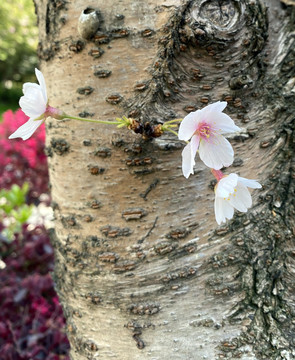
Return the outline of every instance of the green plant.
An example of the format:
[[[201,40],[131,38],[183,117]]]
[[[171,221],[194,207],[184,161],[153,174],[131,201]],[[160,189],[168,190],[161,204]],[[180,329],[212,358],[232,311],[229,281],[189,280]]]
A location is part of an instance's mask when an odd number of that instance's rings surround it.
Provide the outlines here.
[[[31,79],[33,74],[33,70],[38,64],[37,52],[38,34],[36,23],[36,16],[34,12],[34,5],[32,0],[13,0],[9,1],[1,1],[0,4],[0,92],[0,108],[2,113],[7,109],[16,109],[18,104],[18,100],[22,93],[22,83]]]
[[[26,183],[21,187],[17,185],[13,185],[9,191],[4,189],[0,190],[0,222],[2,223],[3,229],[1,232],[2,236],[8,241],[12,241],[14,238],[14,234],[20,232],[23,224],[27,222],[32,213],[32,205],[26,205],[26,196],[29,190],[29,185]]]

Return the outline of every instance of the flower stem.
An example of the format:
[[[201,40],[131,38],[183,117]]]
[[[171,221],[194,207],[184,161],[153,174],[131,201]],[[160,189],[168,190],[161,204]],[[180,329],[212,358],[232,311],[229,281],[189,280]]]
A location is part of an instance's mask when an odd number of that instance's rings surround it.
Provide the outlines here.
[[[211,169],[211,172],[213,175],[217,180],[218,181],[220,181],[224,176],[224,175],[221,170],[219,170]]]
[[[90,122],[105,124],[118,125],[123,123],[119,121],[115,121],[99,120],[83,118],[72,116],[65,114],[64,116],[64,120],[65,118],[72,119],[81,121]]]
[[[164,123],[164,126],[166,124],[170,124],[176,122],[180,122],[184,119],[172,119],[174,120],[170,120]]]
[[[165,131],[167,130],[168,131],[172,133],[178,137],[178,133],[171,129],[172,128],[166,127],[161,128]]]

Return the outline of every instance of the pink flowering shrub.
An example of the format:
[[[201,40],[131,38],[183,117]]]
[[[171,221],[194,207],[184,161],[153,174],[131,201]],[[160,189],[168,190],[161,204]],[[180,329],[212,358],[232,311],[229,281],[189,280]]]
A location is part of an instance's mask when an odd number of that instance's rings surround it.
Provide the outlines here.
[[[42,226],[30,231],[24,226],[22,236],[18,236],[14,242],[10,243],[0,242],[0,252],[6,267],[0,271],[0,356],[2,360],[30,360],[34,359],[59,360],[68,360],[69,345],[64,329],[65,322],[57,296],[54,290],[52,278],[49,273],[53,268],[53,251],[46,231]]]
[[[9,135],[16,130],[19,126],[27,121],[28,117],[20,109],[13,113],[10,109],[3,114],[3,120],[0,124],[0,147],[1,151],[0,164],[0,188],[4,188],[9,189],[13,184],[17,184],[21,186],[24,182],[28,182],[30,189],[28,196],[28,203],[37,202],[40,195],[48,192],[48,172],[47,159],[44,152],[45,144],[45,130],[44,125],[41,125],[34,137],[27,140],[18,139],[8,140]]]
[[[11,242],[6,239],[3,232],[4,227],[0,219],[0,258],[6,265],[0,272],[0,360],[68,360],[69,345],[65,331],[65,322],[50,273],[53,269],[54,261],[54,256],[49,237],[44,227],[38,227],[30,231],[27,225],[20,226],[21,232],[15,235],[15,240]],[[22,124],[26,122],[28,118],[21,110],[14,112],[10,110],[3,115],[3,121],[0,125],[0,189],[12,189],[13,183],[21,186],[26,182],[29,186],[29,191],[26,199],[28,203],[37,203],[41,201],[40,195],[48,192],[48,170],[46,156],[44,152],[45,144],[45,132],[44,125],[40,126],[34,137],[24,141],[20,139],[8,140],[8,136]]]

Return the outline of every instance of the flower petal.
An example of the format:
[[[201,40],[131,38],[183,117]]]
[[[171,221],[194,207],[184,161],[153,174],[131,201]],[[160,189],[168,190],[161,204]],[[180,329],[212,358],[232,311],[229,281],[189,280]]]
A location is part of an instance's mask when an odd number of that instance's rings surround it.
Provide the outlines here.
[[[35,83],[28,82],[23,84],[23,89],[22,89],[25,96],[30,96],[30,92],[36,91],[40,92],[40,85],[39,85]]]
[[[17,138],[19,137],[23,139],[23,140],[27,140],[36,130],[43,122],[43,120],[37,120],[29,119],[29,120],[17,129],[14,133],[9,136],[9,139]]]
[[[202,109],[201,108],[202,114],[202,116],[210,113],[214,113],[219,112],[219,113],[223,111],[227,105],[227,102],[223,101],[223,102],[218,101],[209,105],[208,105]]]
[[[214,207],[215,213],[215,217],[218,224],[219,225],[223,222],[225,222],[227,217],[227,219],[231,219],[233,217],[234,211],[233,207],[230,205],[229,201],[225,200],[222,198],[216,196],[215,199]]]
[[[244,185],[248,187],[256,189],[261,188],[262,188],[261,184],[255,180],[248,179],[241,177],[239,177],[238,181],[242,183]]]
[[[178,136],[180,140],[185,140],[185,141],[189,140],[197,129],[198,121],[200,110],[198,110],[190,113],[186,116],[185,116],[183,120],[181,121],[178,133]]]
[[[230,166],[233,162],[234,157],[234,153],[233,149],[231,145],[223,136],[219,135],[215,135],[210,137],[208,141],[201,139],[199,149],[199,154],[201,159],[205,164],[207,166],[216,170],[222,169],[220,168],[225,167]]]
[[[239,131],[242,130],[237,126],[236,126],[233,120],[227,115],[223,113],[215,113],[211,112],[207,117],[206,120],[219,134],[223,133],[227,133]]]
[[[184,148],[182,152],[182,170],[183,174],[187,179],[191,173],[192,175],[193,173],[193,168],[195,164],[194,156],[192,156],[192,148],[191,143],[188,143]]]
[[[35,73],[41,88],[42,93],[45,104],[47,104],[48,100],[46,86],[45,80],[43,75],[41,71],[39,71],[36,67],[35,69]]]
[[[252,207],[252,199],[250,194],[249,191],[246,186],[240,183],[237,184],[237,185],[235,194],[231,196],[229,201],[231,205],[239,211],[242,212],[247,212],[248,208]]]
[[[46,107],[44,107],[43,100],[39,95],[36,99],[31,99],[25,96],[22,96],[19,101],[19,104],[25,114],[31,118],[35,119],[41,116],[46,111]]]
[[[224,177],[217,183],[216,190],[215,192],[217,197],[226,198],[228,198],[229,194],[230,194],[234,193],[234,189],[237,187],[238,181],[238,175],[234,173],[232,173],[227,176]]]

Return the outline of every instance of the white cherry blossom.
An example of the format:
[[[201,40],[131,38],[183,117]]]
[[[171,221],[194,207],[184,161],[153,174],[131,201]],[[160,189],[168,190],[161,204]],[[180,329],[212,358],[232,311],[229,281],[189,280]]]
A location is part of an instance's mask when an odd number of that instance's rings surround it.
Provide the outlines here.
[[[13,134],[9,136],[9,139],[20,137],[24,140],[27,140],[37,129],[41,125],[45,119],[50,114],[46,114],[47,110],[48,101],[45,81],[42,72],[35,68],[35,73],[38,80],[39,84],[31,83],[25,83],[23,86],[23,94],[25,95],[20,98],[19,104],[23,112],[29,117],[28,121],[17,129]]]
[[[194,112],[189,113],[181,122],[178,134],[180,140],[191,141],[184,147],[182,154],[182,168],[183,174],[187,179],[191,173],[193,175],[193,168],[195,164],[195,160],[196,152],[199,151],[199,156],[206,166],[218,170],[224,167],[230,166],[233,162],[234,152],[231,145],[221,134],[239,131],[241,129],[235,125],[233,120],[227,115],[222,112],[228,103],[218,101]]]
[[[247,187],[257,189],[262,187],[260,183],[255,180],[251,180],[241,177],[234,173],[232,173],[227,176],[223,176],[218,182],[215,188],[215,202],[214,206],[215,212],[215,216],[216,220],[219,225],[224,222],[226,222],[226,219],[232,219],[234,212],[234,208],[241,212],[246,212],[252,205],[252,199],[249,191]]]

